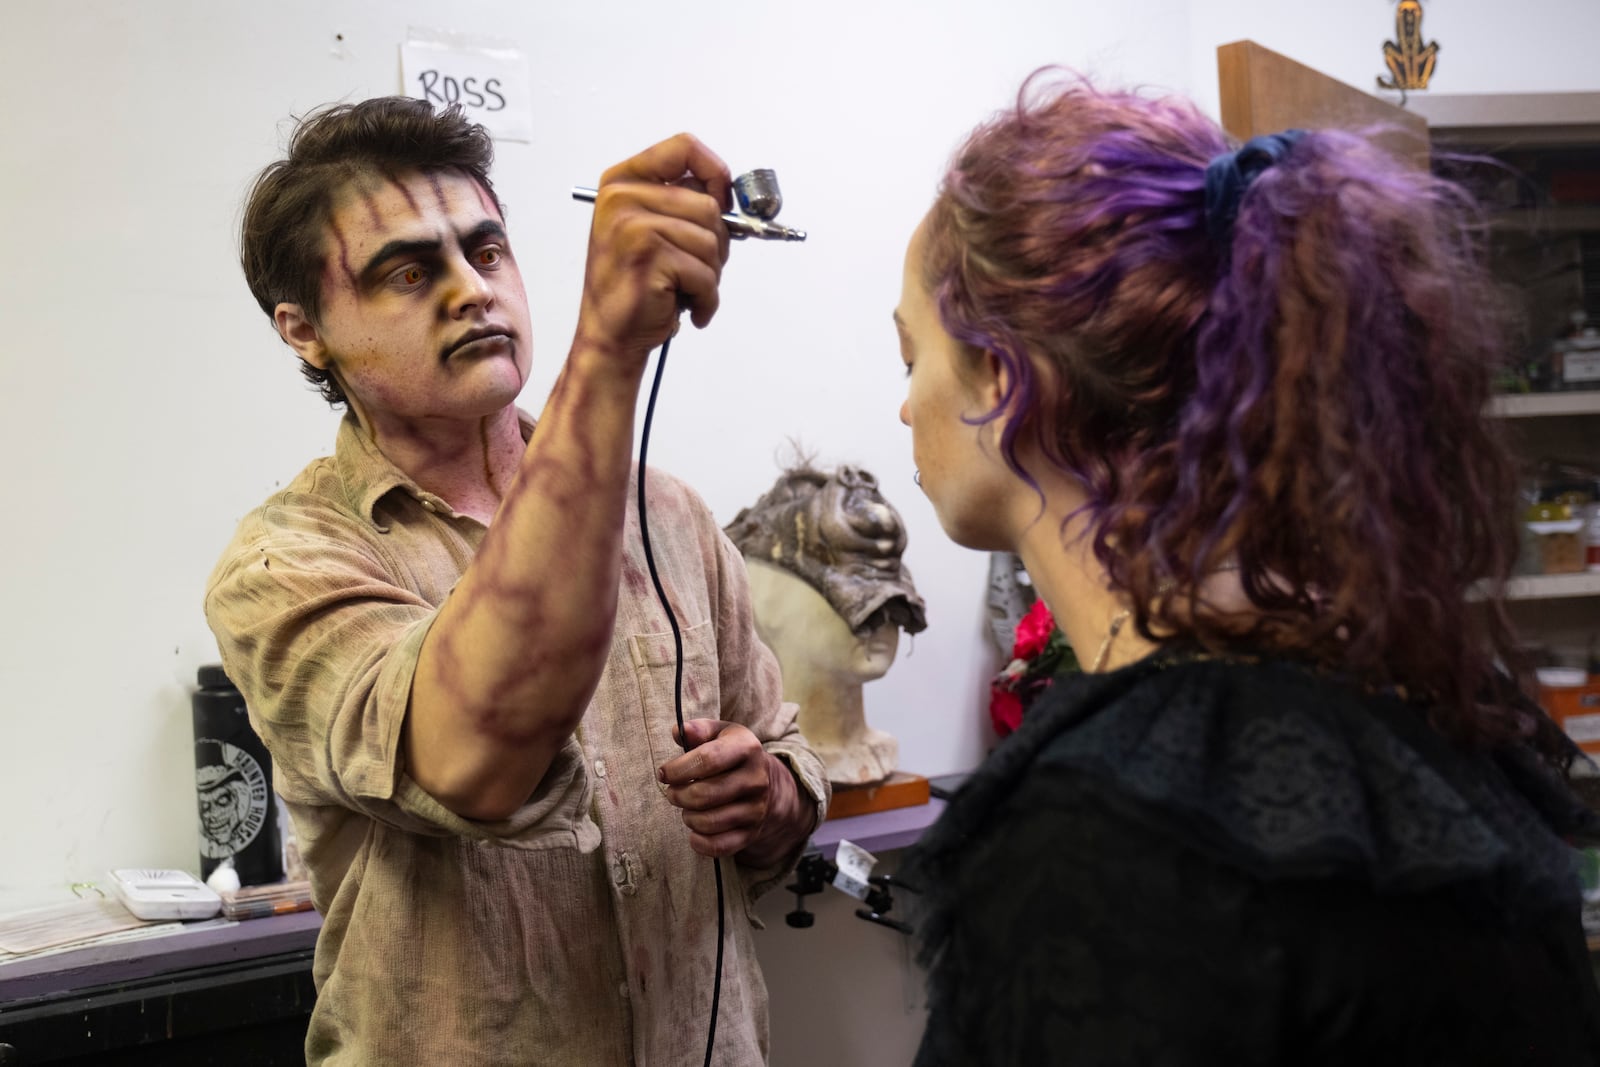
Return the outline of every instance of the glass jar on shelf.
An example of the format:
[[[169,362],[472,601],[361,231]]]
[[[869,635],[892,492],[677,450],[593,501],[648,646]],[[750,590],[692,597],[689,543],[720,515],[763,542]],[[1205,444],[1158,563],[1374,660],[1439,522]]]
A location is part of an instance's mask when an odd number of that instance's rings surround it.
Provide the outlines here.
[[[1573,329],[1568,335],[1551,343],[1549,359],[1548,389],[1558,391],[1600,390],[1600,330],[1588,324],[1582,311],[1572,314]]]
[[[1533,573],[1566,575],[1587,570],[1590,519],[1593,507],[1600,498],[1600,474],[1590,464],[1547,458],[1538,463],[1531,482],[1531,493],[1524,493],[1523,526],[1529,545]]]
[[[1584,539],[1585,519],[1574,516],[1571,505],[1547,501],[1535,504],[1526,512],[1525,525],[1533,540],[1540,574],[1561,574],[1582,572],[1587,566]]]

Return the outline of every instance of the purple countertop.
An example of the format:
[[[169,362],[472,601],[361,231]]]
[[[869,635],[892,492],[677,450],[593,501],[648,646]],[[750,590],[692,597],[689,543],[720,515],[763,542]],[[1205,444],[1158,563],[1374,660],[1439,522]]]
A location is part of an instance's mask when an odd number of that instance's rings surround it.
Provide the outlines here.
[[[90,946],[8,963],[0,963],[0,1006],[34,998],[71,993],[77,990],[134,981],[193,968],[264,957],[313,948],[322,919],[314,910],[283,915],[247,920],[221,925],[205,925],[148,938]]]
[[[811,844],[829,858],[833,856],[840,840],[848,840],[873,854],[906,847],[915,843],[945,808],[945,801],[932,797],[927,804],[826,821],[812,834]]]
[[[322,919],[314,910],[220,925],[202,925],[154,937],[91,946],[8,963],[0,963],[0,1006],[23,1000],[53,996],[224,963],[261,958],[314,948]],[[934,797],[928,804],[827,821],[812,835],[811,844],[831,859],[841,840],[848,840],[875,854],[913,845],[944,809],[945,802]]]

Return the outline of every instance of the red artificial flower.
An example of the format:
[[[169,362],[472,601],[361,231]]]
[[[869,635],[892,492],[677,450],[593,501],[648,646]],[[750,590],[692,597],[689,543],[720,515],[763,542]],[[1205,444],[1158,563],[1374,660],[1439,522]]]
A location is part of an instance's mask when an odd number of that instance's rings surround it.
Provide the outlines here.
[[[1053,617],[1043,598],[1035,600],[1029,611],[1020,621],[1016,628],[1012,655],[1014,659],[1031,660],[1044,651],[1055,628]]]
[[[991,690],[990,711],[991,722],[997,734],[1001,737],[1007,736],[1020,726],[1023,715],[1023,706],[1020,696],[1013,691],[996,686]]]
[[[1032,705],[1053,683],[1057,676],[1079,670],[1076,658],[1048,608],[1042,600],[1036,600],[1015,628],[1012,658],[991,680],[989,711],[990,721],[997,735],[1003,738],[1016,730]]]

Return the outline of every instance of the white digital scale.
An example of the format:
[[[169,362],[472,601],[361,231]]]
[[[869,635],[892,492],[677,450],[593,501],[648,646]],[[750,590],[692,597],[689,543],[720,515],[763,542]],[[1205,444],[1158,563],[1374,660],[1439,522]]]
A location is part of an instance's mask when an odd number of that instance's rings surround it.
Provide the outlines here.
[[[133,868],[111,870],[110,877],[117,897],[130,913],[143,920],[204,919],[213,917],[221,910],[222,900],[216,892],[193,876],[182,870]]]

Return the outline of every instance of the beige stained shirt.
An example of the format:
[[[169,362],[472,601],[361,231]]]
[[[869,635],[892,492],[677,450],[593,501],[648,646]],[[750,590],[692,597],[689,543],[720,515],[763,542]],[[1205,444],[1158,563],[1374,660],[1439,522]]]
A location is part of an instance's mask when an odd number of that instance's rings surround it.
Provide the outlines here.
[[[716,895],[711,861],[690,850],[680,811],[669,804],[654,772],[674,754],[674,641],[646,571],[631,487],[617,617],[609,659],[584,721],[521,810],[500,823],[466,820],[446,809],[406,775],[399,741],[421,642],[481,542],[486,527],[420,489],[386,459],[352,417],[345,416],[333,456],[318,460],[244,519],[209,583],[204,607],[227,669],[273,757],[275,784],[293,820],[323,923],[313,970],[319,995],[306,1043],[311,1064],[689,1065],[702,1063],[716,943]],[[783,703],[777,661],[755,634],[742,559],[697,496],[682,483],[651,469],[647,485],[652,550],[684,635],[683,715],[740,721],[787,763],[822,815],[829,798],[825,770],[796,729],[794,705]],[[727,936],[714,1062],[732,1067],[766,1062],[767,994],[754,949],[752,901],[789,868],[753,870],[724,859]]]

